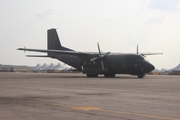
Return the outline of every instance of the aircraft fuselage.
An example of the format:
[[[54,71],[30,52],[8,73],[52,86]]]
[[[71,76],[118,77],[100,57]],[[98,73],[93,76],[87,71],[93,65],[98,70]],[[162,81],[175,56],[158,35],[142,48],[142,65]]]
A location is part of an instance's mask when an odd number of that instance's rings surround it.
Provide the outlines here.
[[[113,74],[111,75],[118,74],[124,74],[139,75],[143,75],[154,70],[154,66],[143,58],[141,55],[131,54],[110,54],[107,56],[103,58],[105,68],[106,69],[102,70],[100,60],[97,60],[93,62],[92,63],[89,59],[96,55],[97,54],[92,54],[84,59],[82,59],[76,56],[70,55],[60,55],[56,54],[58,55],[54,55],[54,59],[55,58],[71,66],[72,66],[78,70],[83,72],[85,74]]]

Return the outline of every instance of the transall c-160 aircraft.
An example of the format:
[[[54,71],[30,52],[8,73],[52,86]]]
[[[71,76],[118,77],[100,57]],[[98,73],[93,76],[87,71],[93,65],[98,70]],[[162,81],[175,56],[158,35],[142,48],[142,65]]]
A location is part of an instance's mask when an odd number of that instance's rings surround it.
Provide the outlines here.
[[[144,78],[145,74],[150,72],[156,68],[150,63],[146,60],[144,58],[145,55],[150,55],[163,54],[161,53],[157,53],[139,54],[138,51],[138,45],[137,48],[137,54],[127,54],[113,53],[109,52],[103,53],[101,51],[98,43],[97,42],[98,52],[78,52],[74,50],[62,46],[57,33],[55,29],[49,29],[47,32],[47,41],[48,45],[47,46],[47,50],[39,49],[18,48],[17,50],[40,52],[47,53],[47,55],[46,56],[40,55],[26,55],[29,57],[48,57],[52,58],[57,59],[75,68],[83,73],[87,75],[87,77],[98,77],[99,74],[104,74],[105,77],[115,77],[115,74],[124,74],[137,75],[139,79],[140,78]]]

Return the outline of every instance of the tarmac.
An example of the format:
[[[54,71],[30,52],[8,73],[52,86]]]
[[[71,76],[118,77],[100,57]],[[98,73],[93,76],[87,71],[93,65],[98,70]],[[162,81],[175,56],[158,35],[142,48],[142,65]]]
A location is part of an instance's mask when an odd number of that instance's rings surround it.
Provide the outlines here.
[[[87,78],[86,75],[79,73],[0,73],[0,120],[180,120],[180,76],[160,75],[146,75],[143,79],[139,79],[135,76],[125,75],[118,75],[114,78],[104,78],[102,75],[97,78]]]

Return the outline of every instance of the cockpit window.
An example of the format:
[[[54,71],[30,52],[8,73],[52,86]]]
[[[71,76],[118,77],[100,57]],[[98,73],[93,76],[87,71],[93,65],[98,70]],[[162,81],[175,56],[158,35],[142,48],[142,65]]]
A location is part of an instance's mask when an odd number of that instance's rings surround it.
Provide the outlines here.
[[[145,61],[143,57],[139,56],[135,59],[135,62],[140,62]]]

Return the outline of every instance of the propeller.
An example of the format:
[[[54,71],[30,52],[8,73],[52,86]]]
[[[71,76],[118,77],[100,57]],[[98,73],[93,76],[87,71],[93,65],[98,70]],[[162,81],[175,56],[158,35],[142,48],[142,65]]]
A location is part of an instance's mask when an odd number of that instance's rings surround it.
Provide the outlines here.
[[[99,43],[97,43],[98,51],[99,51],[99,55],[96,57],[90,59],[91,63],[92,62],[100,58],[101,62],[101,66],[103,71],[105,70],[103,60],[104,57],[110,54],[110,52],[109,52],[102,54],[100,48]]]
[[[139,54],[138,49],[138,43],[137,46],[137,54]]]

